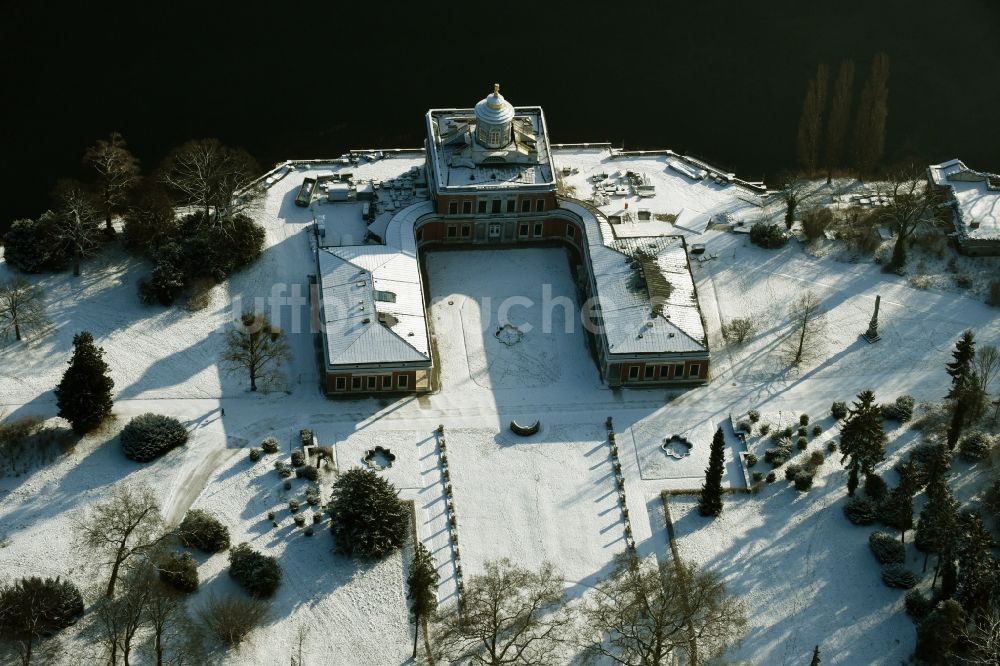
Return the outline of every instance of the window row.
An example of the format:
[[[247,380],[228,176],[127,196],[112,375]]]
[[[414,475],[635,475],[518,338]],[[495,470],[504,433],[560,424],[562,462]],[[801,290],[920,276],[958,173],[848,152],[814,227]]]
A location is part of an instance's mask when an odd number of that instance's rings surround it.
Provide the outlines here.
[[[517,199],[510,198],[505,200],[497,199],[480,199],[475,202],[477,214],[488,214],[513,213],[517,213]],[[471,215],[473,211],[473,201],[468,199],[463,201],[450,201],[448,212],[452,215],[458,215],[460,208],[462,214]],[[531,212],[534,206],[534,212],[543,212],[545,208],[545,199],[526,199],[521,199],[520,212],[525,213]]]
[[[643,380],[664,379],[685,379],[685,364],[681,363],[675,364],[646,364],[645,366],[635,365],[628,366],[628,379],[632,380],[636,380],[640,379],[640,373]],[[687,378],[696,378],[700,376],[700,364],[695,363],[688,365]]]
[[[350,378],[352,391],[358,391],[365,389],[370,391],[381,390],[390,390],[394,388],[404,390],[408,389],[409,380],[409,376],[405,374],[395,375],[396,381],[394,387],[393,382],[394,375],[377,375],[353,376]],[[335,382],[335,389],[338,391],[344,391],[347,387],[347,377],[343,376],[337,376]]]

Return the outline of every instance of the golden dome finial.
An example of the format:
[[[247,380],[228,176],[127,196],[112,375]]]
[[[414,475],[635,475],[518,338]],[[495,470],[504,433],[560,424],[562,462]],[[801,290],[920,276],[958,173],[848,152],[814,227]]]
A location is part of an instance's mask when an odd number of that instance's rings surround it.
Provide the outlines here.
[[[499,95],[500,85],[499,83],[494,83],[494,95]]]

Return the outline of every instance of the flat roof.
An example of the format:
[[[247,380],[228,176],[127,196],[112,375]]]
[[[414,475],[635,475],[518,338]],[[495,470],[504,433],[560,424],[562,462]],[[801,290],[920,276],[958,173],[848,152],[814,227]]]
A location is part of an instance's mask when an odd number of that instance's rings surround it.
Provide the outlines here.
[[[957,230],[962,237],[979,240],[1000,240],[1000,175],[974,171],[957,159],[928,167],[930,176],[935,185],[951,188],[958,210]]]
[[[430,109],[426,115],[427,142],[434,183],[438,192],[446,194],[470,193],[486,190],[519,188],[534,191],[551,189],[555,185],[544,115],[540,107],[515,107],[511,144],[501,149],[488,149],[475,140],[476,115],[473,109]]]

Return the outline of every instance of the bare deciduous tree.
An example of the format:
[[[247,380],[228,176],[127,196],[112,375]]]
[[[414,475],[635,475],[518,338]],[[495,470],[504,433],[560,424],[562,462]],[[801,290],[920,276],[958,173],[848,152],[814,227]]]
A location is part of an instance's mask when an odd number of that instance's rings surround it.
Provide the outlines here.
[[[262,380],[266,387],[278,381],[282,364],[286,362],[290,356],[290,351],[281,329],[273,326],[263,314],[247,311],[242,314],[240,320],[226,336],[223,360],[231,372],[248,372],[251,391],[257,391],[257,380]]]
[[[871,174],[883,157],[884,152],[888,106],[889,57],[884,53],[877,53],[872,61],[869,76],[864,85],[860,96],[854,136],[854,155],[856,167],[862,176]]]
[[[6,460],[12,473],[17,472],[17,462],[23,454],[27,443],[40,431],[43,422],[41,418],[36,416],[27,416],[12,420],[4,420],[4,412],[0,409],[0,453]]]
[[[134,486],[119,484],[113,487],[110,498],[93,506],[76,525],[80,542],[102,558],[99,565],[110,568],[110,575],[105,594],[109,597],[114,596],[115,586],[123,567],[136,559],[152,556],[168,536],[163,530],[163,522],[158,503],[151,489],[146,485]]]
[[[976,619],[965,626],[960,634],[963,640],[968,647],[971,659],[963,660],[971,664],[996,665],[1000,659],[1000,610],[994,609],[979,615]]]
[[[84,164],[93,168],[97,175],[97,187],[100,206],[105,216],[106,232],[113,235],[112,216],[126,201],[129,191],[140,179],[139,161],[128,149],[124,138],[119,132],[112,132],[107,140],[101,139],[88,148],[84,156]]]
[[[441,614],[435,642],[443,657],[451,662],[472,663],[494,666],[509,664],[547,664],[553,661],[553,653],[570,621],[564,606],[563,581],[550,564],[543,564],[537,573],[517,567],[508,559],[486,562],[484,574],[470,578],[461,606],[453,605]]]
[[[792,175],[785,179],[786,184],[778,193],[786,208],[784,219],[786,228],[790,229],[800,206],[807,204],[817,198],[822,192],[814,181],[809,180],[801,175]]]
[[[105,598],[97,604],[93,628],[98,642],[104,647],[110,664],[117,664],[120,657],[125,666],[129,666],[136,636],[145,623],[147,606],[152,595],[154,581],[148,579],[140,570],[136,570],[123,578],[123,593],[116,598]]]
[[[813,356],[818,350],[819,337],[825,326],[825,314],[822,309],[820,300],[813,292],[809,291],[796,298],[790,306],[788,312],[791,323],[791,331],[786,341],[786,351],[791,362],[797,365]]]
[[[198,617],[209,631],[224,644],[233,646],[241,644],[252,630],[261,624],[269,613],[270,603],[263,599],[238,596],[223,598],[211,596],[198,613]]]
[[[177,195],[183,204],[199,207],[216,222],[229,219],[232,215],[243,210],[258,200],[262,190],[254,184],[260,172],[257,162],[245,151],[228,147],[216,139],[202,139],[187,142],[170,153],[161,167],[159,177],[164,184]]]
[[[750,317],[741,317],[729,321],[722,325],[722,333],[724,338],[730,343],[741,344],[756,330],[756,322],[754,318]]]
[[[937,202],[937,198],[919,168],[913,164],[906,164],[893,170],[884,182],[877,187],[880,194],[888,198],[889,203],[881,212],[880,219],[890,224],[896,234],[892,257],[885,270],[897,270],[903,268],[906,262],[907,245],[909,240],[920,227],[931,220],[931,212]]]
[[[699,659],[711,660],[740,638],[746,625],[745,609],[741,601],[728,595],[719,577],[711,572],[698,571],[693,562],[661,563],[644,562],[622,555],[611,577],[597,585],[593,595],[584,607],[585,631],[580,640],[589,661],[608,661],[622,665],[675,663],[671,660],[683,653],[688,663],[696,666]]]
[[[0,283],[0,336],[6,336],[13,329],[16,341],[21,341],[23,335],[42,329],[49,323],[44,310],[44,296],[41,288],[36,285],[32,285],[22,278],[16,277],[11,280]]]
[[[827,183],[831,185],[834,171],[842,165],[849,125],[854,89],[855,65],[852,60],[843,60],[840,65],[834,85],[826,135],[826,148],[825,152],[827,171]]]
[[[99,223],[99,213],[92,196],[81,183],[69,180],[58,182],[54,192],[55,210],[55,241],[66,256],[70,257],[73,263],[73,274],[79,277],[81,260],[93,254],[100,247],[101,234]]]
[[[981,390],[986,394],[990,385],[1000,372],[1000,350],[996,347],[992,345],[985,345],[979,347],[976,352],[975,366],[979,381]]]
[[[809,174],[814,173],[818,164],[822,139],[823,120],[825,115],[828,84],[828,66],[824,63],[820,63],[817,68],[816,76],[809,81],[803,105],[798,132],[798,154],[801,167]]]

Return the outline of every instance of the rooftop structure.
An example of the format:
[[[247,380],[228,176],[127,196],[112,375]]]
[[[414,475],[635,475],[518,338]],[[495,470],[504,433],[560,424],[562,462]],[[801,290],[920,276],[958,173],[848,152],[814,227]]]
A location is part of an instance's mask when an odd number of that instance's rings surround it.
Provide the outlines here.
[[[928,180],[937,187],[949,190],[955,210],[954,221],[958,243],[964,253],[978,255],[1000,255],[1000,175],[972,170],[957,158],[928,168]]]

